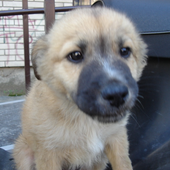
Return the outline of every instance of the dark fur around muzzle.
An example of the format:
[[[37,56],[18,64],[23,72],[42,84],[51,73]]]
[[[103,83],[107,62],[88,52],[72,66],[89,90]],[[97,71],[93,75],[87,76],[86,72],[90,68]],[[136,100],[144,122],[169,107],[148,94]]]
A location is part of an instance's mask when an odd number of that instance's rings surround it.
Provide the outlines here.
[[[100,64],[96,61],[92,61],[92,62],[85,66],[80,75],[79,79],[77,92],[72,96],[75,102],[81,111],[95,119],[97,118],[100,122],[105,122],[107,123],[112,122],[116,122],[123,118],[126,114],[129,109],[133,106],[138,93],[138,87],[136,81],[134,80],[128,67],[125,63],[120,60],[118,60],[108,64],[108,67],[104,66],[106,64]]]

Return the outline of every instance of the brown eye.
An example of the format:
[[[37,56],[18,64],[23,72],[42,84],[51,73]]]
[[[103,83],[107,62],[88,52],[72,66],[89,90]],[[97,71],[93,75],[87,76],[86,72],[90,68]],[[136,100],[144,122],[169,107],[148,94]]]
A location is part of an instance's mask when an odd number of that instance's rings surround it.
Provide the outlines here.
[[[131,53],[131,49],[128,47],[124,47],[120,49],[120,53],[121,57],[126,58],[128,58],[129,57]]]
[[[79,51],[73,51],[75,52],[70,52],[72,53],[68,54],[67,59],[72,62],[77,63],[81,62],[83,60],[83,56],[81,52]]]

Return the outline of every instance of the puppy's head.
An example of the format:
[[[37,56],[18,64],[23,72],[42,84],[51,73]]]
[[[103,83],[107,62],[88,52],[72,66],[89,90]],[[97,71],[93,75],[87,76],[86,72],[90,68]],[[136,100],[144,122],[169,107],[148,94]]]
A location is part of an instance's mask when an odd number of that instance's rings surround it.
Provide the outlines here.
[[[137,81],[139,80],[143,69],[146,64],[146,46],[139,36],[130,20],[126,18],[126,16],[112,10],[105,8],[93,8],[91,9],[79,9],[71,12],[62,18],[59,22],[55,23],[49,34],[42,37],[35,43],[32,54],[33,65],[37,78],[47,83],[52,90],[60,97],[64,97],[76,104],[81,111],[90,116],[94,117],[103,122],[116,122],[125,116],[127,112],[133,105],[138,93]]]

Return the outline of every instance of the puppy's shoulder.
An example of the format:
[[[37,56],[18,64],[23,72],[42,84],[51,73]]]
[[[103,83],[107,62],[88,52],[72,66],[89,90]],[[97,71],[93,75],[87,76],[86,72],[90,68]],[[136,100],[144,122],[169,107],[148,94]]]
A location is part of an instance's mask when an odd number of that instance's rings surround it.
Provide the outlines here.
[[[25,104],[23,105],[26,105],[28,107],[41,107],[38,105],[43,105],[45,101],[44,101],[48,95],[50,97],[52,93],[47,85],[42,81],[36,80],[31,86],[30,90],[27,95],[26,98]]]
[[[31,96],[39,96],[43,94],[41,93],[45,93],[48,94],[49,92],[49,87],[46,85],[47,84],[42,81],[36,80],[32,85],[29,92],[28,93],[28,97]]]

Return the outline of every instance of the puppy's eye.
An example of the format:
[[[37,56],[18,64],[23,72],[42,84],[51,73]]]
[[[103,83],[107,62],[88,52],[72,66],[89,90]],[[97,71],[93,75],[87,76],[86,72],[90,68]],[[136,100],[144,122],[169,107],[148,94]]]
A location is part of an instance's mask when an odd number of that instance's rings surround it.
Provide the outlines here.
[[[79,51],[73,51],[75,52],[70,52],[72,53],[68,54],[67,59],[72,62],[77,63],[81,62],[83,60],[83,56],[81,52]]]
[[[131,53],[131,49],[128,47],[124,47],[120,49],[120,53],[121,57],[126,58],[128,58],[129,57]]]

